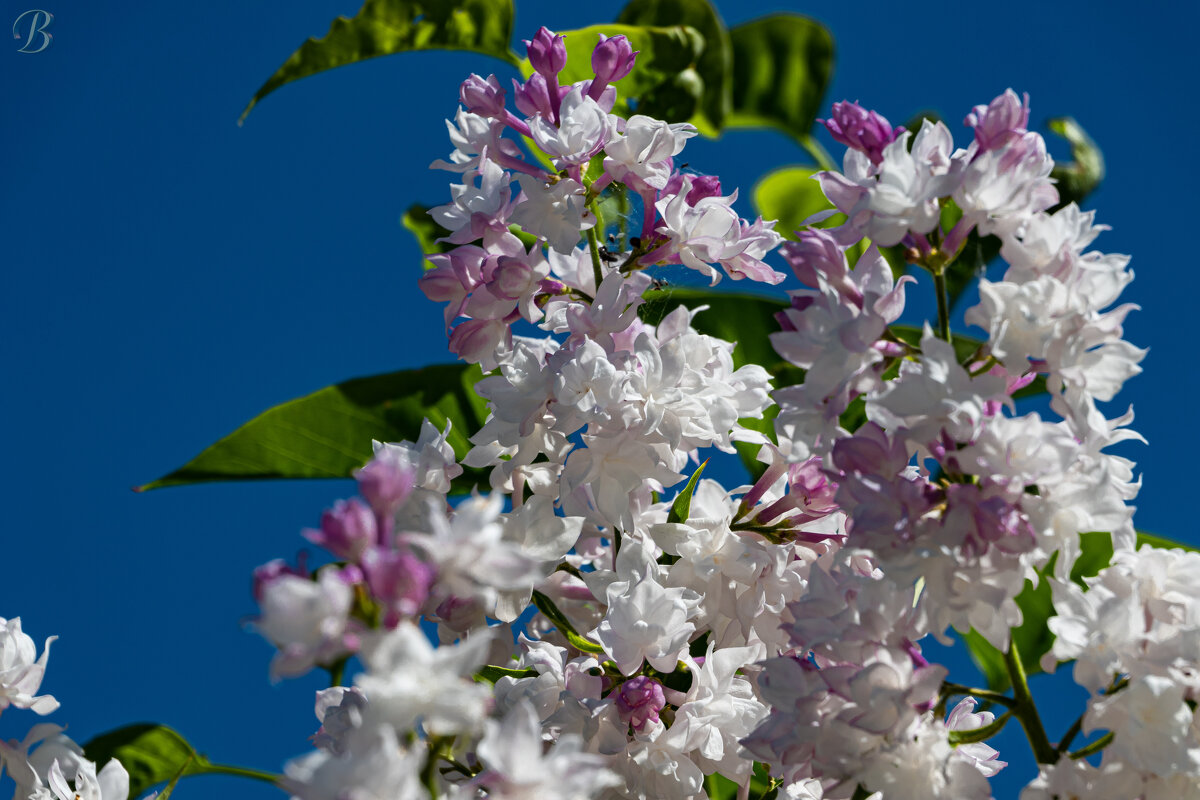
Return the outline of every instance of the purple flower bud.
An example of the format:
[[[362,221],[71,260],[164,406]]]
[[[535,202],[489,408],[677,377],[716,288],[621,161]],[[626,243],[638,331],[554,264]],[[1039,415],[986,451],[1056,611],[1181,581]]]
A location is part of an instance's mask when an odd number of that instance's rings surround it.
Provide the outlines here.
[[[514,102],[519,111],[529,117],[540,115],[551,120],[558,105],[556,89],[555,100],[551,99],[547,81],[541,74],[535,73],[523,85],[514,79]]]
[[[338,500],[333,508],[325,511],[322,516],[320,530],[307,529],[302,533],[310,542],[324,548],[339,558],[352,562],[357,562],[365,549],[377,541],[377,532],[374,512],[357,499]]]
[[[1026,92],[1022,101],[1012,89],[1007,89],[1003,94],[995,98],[987,105],[977,105],[964,120],[964,124],[974,129],[979,154],[1004,145],[1012,139],[1026,133],[1029,116],[1029,97]]]
[[[659,721],[659,712],[665,707],[666,702],[662,684],[655,679],[644,676],[638,676],[624,682],[617,694],[615,704],[620,718],[636,731],[641,731],[648,721]]]
[[[501,87],[497,78],[490,74],[486,80],[476,74],[472,74],[460,85],[460,100],[463,106],[470,112],[491,118],[502,117],[505,113],[506,91]]]
[[[376,514],[386,518],[391,515],[402,505],[414,489],[415,469],[407,461],[392,457],[392,451],[385,449],[363,467],[354,473],[358,483],[359,492],[367,501]]]
[[[847,101],[833,103],[831,117],[825,120],[819,120],[829,131],[835,141],[862,152],[875,164],[882,164],[884,148],[895,140],[898,134],[904,131],[903,127],[892,128],[888,120],[876,112],[867,110],[855,103]]]
[[[835,496],[838,488],[836,483],[830,480],[822,467],[822,458],[814,456],[803,462],[791,464],[789,468],[788,482],[790,491],[803,499],[802,507],[805,511],[820,514],[826,514],[836,510]]]
[[[557,77],[566,64],[567,55],[563,36],[556,35],[544,26],[537,33],[533,41],[525,40],[529,61],[535,71],[549,80]]]
[[[291,575],[308,579],[309,575],[305,565],[306,554],[301,552],[297,559],[297,567],[293,568],[282,559],[274,559],[254,569],[253,574],[253,595],[256,601],[261,602],[264,588],[271,583],[283,576]]]
[[[703,198],[721,196],[721,186],[719,178],[713,175],[700,175],[694,177],[692,181],[692,188],[685,197],[685,201],[693,207]]]
[[[596,78],[589,93],[597,95],[609,84],[627,76],[632,70],[637,55],[624,35],[620,35],[610,38],[600,33],[600,40],[593,52],[591,62]]]
[[[435,577],[435,569],[408,550],[392,550],[380,547],[371,547],[362,555],[362,566],[368,586],[374,599],[386,609],[385,624],[392,628],[404,617],[412,617],[419,613],[428,596]]]
[[[851,277],[843,249],[828,232],[816,228],[799,232],[797,241],[785,243],[780,249],[781,254],[791,267],[795,275],[805,284],[819,288],[824,284],[836,289],[842,296],[861,308],[863,295]]]

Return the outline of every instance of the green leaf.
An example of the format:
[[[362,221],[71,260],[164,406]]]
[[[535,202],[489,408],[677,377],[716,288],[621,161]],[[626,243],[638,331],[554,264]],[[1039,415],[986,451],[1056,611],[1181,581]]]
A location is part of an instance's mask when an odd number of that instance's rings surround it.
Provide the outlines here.
[[[733,112],[727,118],[726,127],[776,127],[801,142],[808,138],[823,99],[833,66],[834,51],[832,37],[826,28],[814,20],[794,14],[779,14],[759,18],[730,29],[730,37],[733,53]]]
[[[789,166],[770,172],[757,183],[753,191],[753,203],[760,215],[767,220],[779,220],[775,230],[787,239],[795,239],[798,231],[802,229],[804,220],[819,212],[832,209],[833,205],[827,200],[818,181],[812,177],[821,170],[808,166]],[[839,215],[834,215],[821,223],[821,227],[838,224]]]
[[[705,791],[710,800],[735,800],[740,786],[733,781],[718,773],[705,776],[704,785]]]
[[[1144,545],[1148,545],[1155,548],[1164,549],[1181,549],[1185,551],[1196,552],[1200,552],[1198,547],[1151,534],[1138,530],[1137,535],[1136,544],[1138,548]]]
[[[1027,578],[1024,588],[1015,599],[1022,613],[1022,624],[1012,630],[1011,635],[1018,646],[1026,675],[1041,673],[1040,658],[1051,649],[1055,637],[1048,627],[1047,622],[1054,613],[1048,576],[1052,575],[1057,553],[1055,553],[1044,568],[1039,571],[1039,580],[1036,587]],[[999,692],[1006,691],[1011,685],[1002,653],[990,644],[973,628],[964,638],[971,655],[987,679],[988,689]]]
[[[495,57],[510,64],[517,64],[517,57],[510,49],[514,14],[512,0],[366,0],[355,18],[336,17],[325,37],[309,39],[297,49],[254,95],[239,119],[239,125],[261,99],[285,84],[327,70],[376,57],[411,51],[434,49],[467,50]]]
[[[124,727],[98,736],[84,745],[84,755],[100,769],[115,757],[130,774],[129,798],[138,797],[154,785],[186,775],[203,774],[211,765],[204,756],[198,754],[182,736],[168,727],[151,723],[141,723]]]
[[[1086,589],[1086,585],[1083,578],[1095,576],[1101,570],[1110,564],[1114,553],[1110,532],[1087,532],[1080,534],[1081,552],[1071,570],[1070,575],[1071,580]]]
[[[690,516],[690,503],[699,479],[708,462],[707,458],[694,472],[673,503],[667,519],[667,523],[686,523]]]
[[[429,208],[419,204],[412,204],[401,218],[402,225],[413,234],[421,251],[425,255],[447,252],[456,247],[452,244],[436,241],[440,238],[450,235],[450,231],[440,226],[429,214]],[[436,266],[426,258],[423,263],[424,269],[428,270]]]
[[[1082,127],[1072,117],[1062,117],[1049,120],[1048,128],[1068,141],[1074,161],[1056,164],[1050,176],[1056,180],[1060,198],[1058,208],[1071,202],[1080,203],[1100,184],[1105,174],[1105,164],[1101,151]]]
[[[372,457],[372,439],[388,442],[417,440],[426,417],[441,431],[448,420],[453,424],[448,440],[460,460],[471,446],[468,437],[478,430],[486,416],[486,403],[473,390],[482,373],[475,365],[446,364],[350,380],[271,408],[205,449],[185,466],[140,487],[136,491],[203,482],[290,478],[345,478]],[[468,470],[454,482],[456,490],[467,491],[484,477],[481,471]]]
[[[631,0],[616,19],[618,23],[641,26],[660,26],[685,25],[694,29],[703,37],[704,47],[695,63],[695,72],[701,82],[702,95],[697,109],[689,121],[696,125],[702,135],[713,137],[718,135],[732,106],[732,89],[729,76],[732,71],[732,53],[729,32],[709,0]],[[649,114],[655,110],[652,103],[647,107],[639,107],[640,113]]]
[[[559,77],[560,86],[595,77],[591,64],[591,54],[601,34],[610,37],[624,35],[639,54],[629,75],[613,83],[618,93],[613,113],[628,117],[632,113],[631,98],[636,98],[637,113],[651,114],[666,121],[683,122],[691,120],[699,108],[705,92],[704,83],[695,68],[705,48],[704,38],[695,28],[685,26],[652,27],[617,24],[613,23],[562,32],[568,55],[567,63]],[[518,63],[522,74],[527,77],[534,71],[527,58]]]
[[[474,676],[477,681],[485,681],[494,685],[501,677],[512,677],[518,679],[529,677],[536,677],[539,673],[533,668],[519,669],[506,668],[492,665],[488,665],[481,668]]]
[[[532,602],[543,615],[547,617],[572,645],[582,652],[595,653],[603,653],[604,649],[599,645],[583,637],[576,631],[567,618],[555,605],[549,597],[535,590],[532,594]]]

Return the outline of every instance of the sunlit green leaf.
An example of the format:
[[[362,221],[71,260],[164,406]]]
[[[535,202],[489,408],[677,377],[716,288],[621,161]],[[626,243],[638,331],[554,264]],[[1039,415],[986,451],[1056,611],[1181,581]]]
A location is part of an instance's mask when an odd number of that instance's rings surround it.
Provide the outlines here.
[[[777,14],[756,19],[730,29],[730,37],[733,53],[732,112],[726,120],[726,127],[775,126],[800,142],[808,137],[822,103],[833,66],[834,50],[832,37],[827,29],[815,20],[794,14]]]
[[[401,218],[402,225],[413,234],[423,254],[443,253],[453,249],[456,245],[436,241],[450,234],[448,230],[443,228],[430,216],[428,207],[418,204],[412,204]],[[427,259],[422,262],[425,269],[430,269],[435,265]]]
[[[181,775],[203,774],[210,763],[202,756],[178,733],[167,727],[151,723],[142,723],[124,727],[98,736],[84,745],[85,756],[100,769],[115,757],[129,773],[130,781],[129,798],[139,797],[154,785],[175,779]]]
[[[1138,531],[1136,543],[1139,548],[1144,545],[1148,545],[1155,548],[1166,549],[1180,549],[1192,552],[1200,552],[1200,548],[1194,546],[1142,531]]]
[[[667,523],[686,523],[690,516],[690,503],[699,479],[708,463],[707,459],[698,466],[676,498],[668,514]]]
[[[1067,140],[1071,147],[1073,161],[1056,163],[1051,175],[1057,182],[1061,206],[1072,202],[1079,203],[1099,185],[1105,174],[1105,163],[1100,149],[1081,126],[1071,116],[1051,119],[1048,124],[1051,131]]]
[[[513,0],[366,0],[357,15],[352,18],[339,16],[332,23],[329,31],[323,38],[310,38],[295,51],[255,94],[241,115],[240,123],[261,99],[287,83],[331,69],[377,57],[411,51],[433,49],[467,50],[495,57],[511,64],[517,64],[517,57],[509,48],[513,23]]]
[[[472,389],[481,376],[478,366],[450,363],[346,381],[269,409],[210,446],[184,466],[139,488],[143,490],[202,482],[286,478],[346,478],[372,456],[372,441],[416,441],[426,417],[441,431],[448,420],[453,424],[448,441],[461,459],[471,447],[467,438],[479,428],[486,417],[486,404]],[[469,470],[455,482],[456,490],[465,491],[477,484],[482,474]]]
[[[594,77],[591,62],[591,54],[601,34],[610,37],[624,35],[638,54],[632,73],[613,83],[617,90],[617,102],[612,112],[625,116],[635,113],[629,103],[631,98],[637,98],[637,113],[655,113],[662,119],[675,122],[688,121],[695,115],[704,94],[704,85],[695,68],[705,47],[704,37],[695,29],[687,26],[651,27],[612,23],[562,32],[568,55],[567,63],[559,77],[560,84],[565,85]],[[519,67],[523,75],[528,76],[534,71],[526,58],[520,62]]]
[[[617,22],[630,25],[651,26],[686,25],[696,30],[703,37],[704,47],[695,64],[695,71],[702,83],[702,96],[695,114],[690,120],[706,136],[714,136],[719,133],[732,106],[730,75],[732,68],[732,53],[728,31],[709,0],[631,0],[618,17]],[[653,105],[638,108],[641,113],[654,115]]]
[[[753,191],[753,202],[760,215],[767,220],[778,220],[775,230],[788,239],[796,239],[795,233],[803,228],[802,224],[806,219],[819,212],[830,210],[834,207],[826,198],[814,176],[819,170],[810,166],[789,166],[770,172],[757,183]],[[822,222],[821,226],[837,224],[845,218],[841,215],[835,215]]]
[[[595,653],[604,653],[603,648],[599,645],[578,633],[567,618],[557,607],[549,597],[535,590],[532,594],[532,601],[534,605],[559,631],[568,641],[574,647],[582,652]]]

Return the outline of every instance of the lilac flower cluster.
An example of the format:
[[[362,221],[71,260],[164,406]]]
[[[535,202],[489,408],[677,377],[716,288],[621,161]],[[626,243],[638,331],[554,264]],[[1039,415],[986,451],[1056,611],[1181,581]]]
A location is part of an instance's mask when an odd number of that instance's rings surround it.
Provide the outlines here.
[[[112,759],[98,771],[97,765],[85,757],[82,748],[63,733],[64,727],[51,723],[40,723],[31,727],[22,740],[0,740],[0,778],[6,771],[16,785],[15,800],[125,800],[129,795],[130,779],[127,770],[116,758]],[[59,708],[59,702],[51,695],[37,695],[44,677],[51,643],[58,637],[52,636],[46,640],[41,657],[37,656],[35,642],[22,630],[20,618],[6,619],[0,616],[0,713],[7,708],[27,709],[45,717]]]
[[[420,288],[445,309],[451,351],[487,373],[475,388],[490,412],[460,465],[443,431],[427,423],[417,443],[381,444],[357,476],[361,498],[339,502],[306,537],[337,560],[313,573],[276,562],[256,573],[260,631],[279,649],[271,673],[282,678],[360,658],[364,672],[318,695],[316,751],[287,765],[286,787],[297,798],[706,798],[706,776],[723,775],[748,793],[755,760],[768,764],[781,798],[990,798],[988,779],[1006,765],[982,739],[1004,722],[966,696],[947,714],[947,671],[921,655],[920,640],[974,629],[1003,651],[1021,617],[1014,596],[1053,561],[1055,659],[1075,659],[1078,679],[1096,694],[1082,727],[1114,732],[1101,764],[1047,758],[1027,797],[1186,797],[1198,792],[1200,753],[1195,712],[1200,605],[1194,558],[1172,550],[1133,552],[1133,464],[1106,449],[1130,437],[1131,413],[1109,420],[1096,404],[1113,398],[1145,354],[1120,338],[1128,306],[1111,307],[1131,277],[1126,258],[1086,250],[1101,228],[1073,204],[1060,208],[1043,139],[1027,129],[1028,104],[1010,91],[966,117],[975,139],[958,150],[946,125],[926,122],[915,135],[854,104],[837,103],[826,127],[848,148],[843,171],[820,174],[821,187],[845,219],[834,228],[804,230],[780,252],[806,289],[794,291],[771,340],[781,357],[805,371],[802,383],[774,390],[762,366],[733,367],[733,344],[699,333],[682,305],[653,325],[639,316],[655,265],[681,264],[706,276],[779,283],[785,277],[762,260],[781,240],[770,222],[741,220],[716,177],[686,173],[676,164],[693,127],[614,113],[617,82],[635,66],[625,37],[602,38],[592,54],[593,78],[563,86],[564,40],[543,28],[527,45],[532,74],[508,93],[493,76],[463,82],[449,159],[433,165],[460,174],[449,203],[430,210],[453,249],[433,256]],[[913,278],[896,278],[879,248],[897,245],[939,281],[973,232],[999,237],[1008,267],[1000,281],[985,281],[965,320],[987,332],[987,342],[960,360],[944,319],[915,339],[895,332]],[[737,441],[760,445],[765,471],[753,485],[728,489],[709,479],[694,482],[686,515],[661,495],[682,482],[705,447],[732,452]],[[1067,579],[1087,531],[1111,531],[1117,557],[1085,591]],[[1042,376],[1058,421],[1016,414],[1012,394]],[[486,470],[492,492],[451,506],[446,499],[464,466]],[[778,410],[771,439],[739,422]],[[867,423],[845,427],[853,403],[864,406]],[[1167,726],[1151,738],[1139,733],[1157,719]],[[417,624],[436,624],[437,648]],[[1127,792],[1101,786],[1116,775]]]

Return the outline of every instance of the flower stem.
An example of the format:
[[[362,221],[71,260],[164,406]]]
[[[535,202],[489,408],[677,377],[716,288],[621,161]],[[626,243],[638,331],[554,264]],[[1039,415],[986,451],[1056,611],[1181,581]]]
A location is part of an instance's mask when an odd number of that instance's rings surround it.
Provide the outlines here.
[[[1014,639],[1004,655],[1005,666],[1013,686],[1015,704],[1013,712],[1020,722],[1031,745],[1038,763],[1052,764],[1058,761],[1059,754],[1050,743],[1031,694],[1017,644]]]
[[[275,784],[281,776],[263,771],[250,768],[219,764],[205,764],[202,769],[202,774],[220,774],[247,778]]]
[[[1069,754],[1069,758],[1076,760],[1087,757],[1101,751],[1105,747],[1114,740],[1114,733],[1110,731],[1095,741]]]
[[[587,231],[587,239],[592,262],[593,270],[597,291],[598,293],[600,285],[603,281],[603,275],[602,264],[599,252],[597,236],[593,227]]]
[[[1014,700],[1003,694],[983,689],[968,687],[960,684],[945,682],[942,688],[942,693],[946,696],[962,695],[975,697],[985,701],[995,703],[1012,709],[1016,704]]]
[[[944,270],[938,269],[933,271],[934,286],[937,298],[939,337],[948,343],[952,343],[952,337],[950,329],[948,293]]]
[[[833,159],[820,143],[820,142],[810,135],[805,135],[798,141],[802,147],[817,163],[822,170],[829,171],[836,171],[837,167]]]

